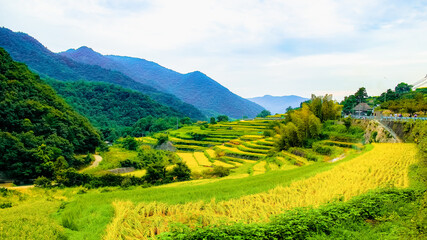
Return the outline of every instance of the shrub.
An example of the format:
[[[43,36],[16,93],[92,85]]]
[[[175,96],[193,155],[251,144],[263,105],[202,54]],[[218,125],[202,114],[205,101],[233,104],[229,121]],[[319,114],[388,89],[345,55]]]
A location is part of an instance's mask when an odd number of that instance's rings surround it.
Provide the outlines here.
[[[229,175],[230,173],[230,169],[223,166],[213,166],[215,167],[211,170],[206,170],[201,173],[205,176],[214,177],[224,177]]]
[[[331,155],[333,152],[333,148],[328,146],[323,145],[319,143],[315,143],[314,145],[313,143],[312,149],[316,152],[323,155]]]
[[[12,203],[10,202],[3,202],[1,203],[0,204],[0,209],[3,209],[12,207]]]
[[[369,141],[369,142],[373,143],[371,142],[376,142],[376,138],[378,134],[377,130],[376,132],[375,130],[373,133],[372,131]]]
[[[123,148],[127,149],[128,150],[136,150],[138,146],[138,142],[133,137],[127,136],[124,140],[123,138],[122,144]]]
[[[156,146],[159,146],[168,141],[169,141],[169,136],[170,135],[166,134],[162,133],[164,134],[159,134],[156,136],[157,140],[157,142]]]
[[[34,185],[37,187],[46,188],[51,186],[51,180],[50,180],[47,178],[43,176],[38,177],[34,182]]]
[[[190,180],[191,176],[191,171],[189,167],[183,162],[178,162],[174,168],[169,172],[168,173],[169,177],[175,181],[183,181]]]

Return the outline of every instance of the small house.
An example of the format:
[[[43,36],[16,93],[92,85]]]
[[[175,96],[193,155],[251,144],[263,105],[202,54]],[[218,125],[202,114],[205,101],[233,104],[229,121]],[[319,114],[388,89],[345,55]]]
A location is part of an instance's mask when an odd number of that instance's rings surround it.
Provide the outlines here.
[[[359,116],[366,116],[372,113],[373,108],[372,108],[366,103],[359,103],[359,104],[355,106],[353,110],[354,114],[354,115]]]

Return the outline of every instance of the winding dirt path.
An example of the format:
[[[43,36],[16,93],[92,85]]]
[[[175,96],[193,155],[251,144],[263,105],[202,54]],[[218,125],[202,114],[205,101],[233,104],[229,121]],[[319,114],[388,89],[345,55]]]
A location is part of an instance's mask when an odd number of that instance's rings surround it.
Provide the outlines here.
[[[95,168],[96,167],[100,165],[98,164],[102,161],[102,157],[99,155],[93,155],[95,159],[96,160],[92,163],[93,164],[85,169]]]

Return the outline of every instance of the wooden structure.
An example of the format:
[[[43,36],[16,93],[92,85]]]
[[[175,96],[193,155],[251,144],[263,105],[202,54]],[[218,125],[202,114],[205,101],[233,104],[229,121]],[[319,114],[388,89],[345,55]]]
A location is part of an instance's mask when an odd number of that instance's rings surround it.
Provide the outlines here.
[[[353,108],[354,115],[359,116],[366,116],[369,114],[367,113],[372,113],[373,108],[372,108],[366,103],[360,103]]]

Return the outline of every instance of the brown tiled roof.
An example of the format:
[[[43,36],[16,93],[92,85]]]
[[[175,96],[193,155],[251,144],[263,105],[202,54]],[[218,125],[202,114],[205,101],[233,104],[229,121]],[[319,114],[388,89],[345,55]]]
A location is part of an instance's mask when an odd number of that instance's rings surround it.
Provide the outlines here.
[[[361,103],[357,105],[354,108],[355,111],[368,111],[373,109],[366,103]]]

